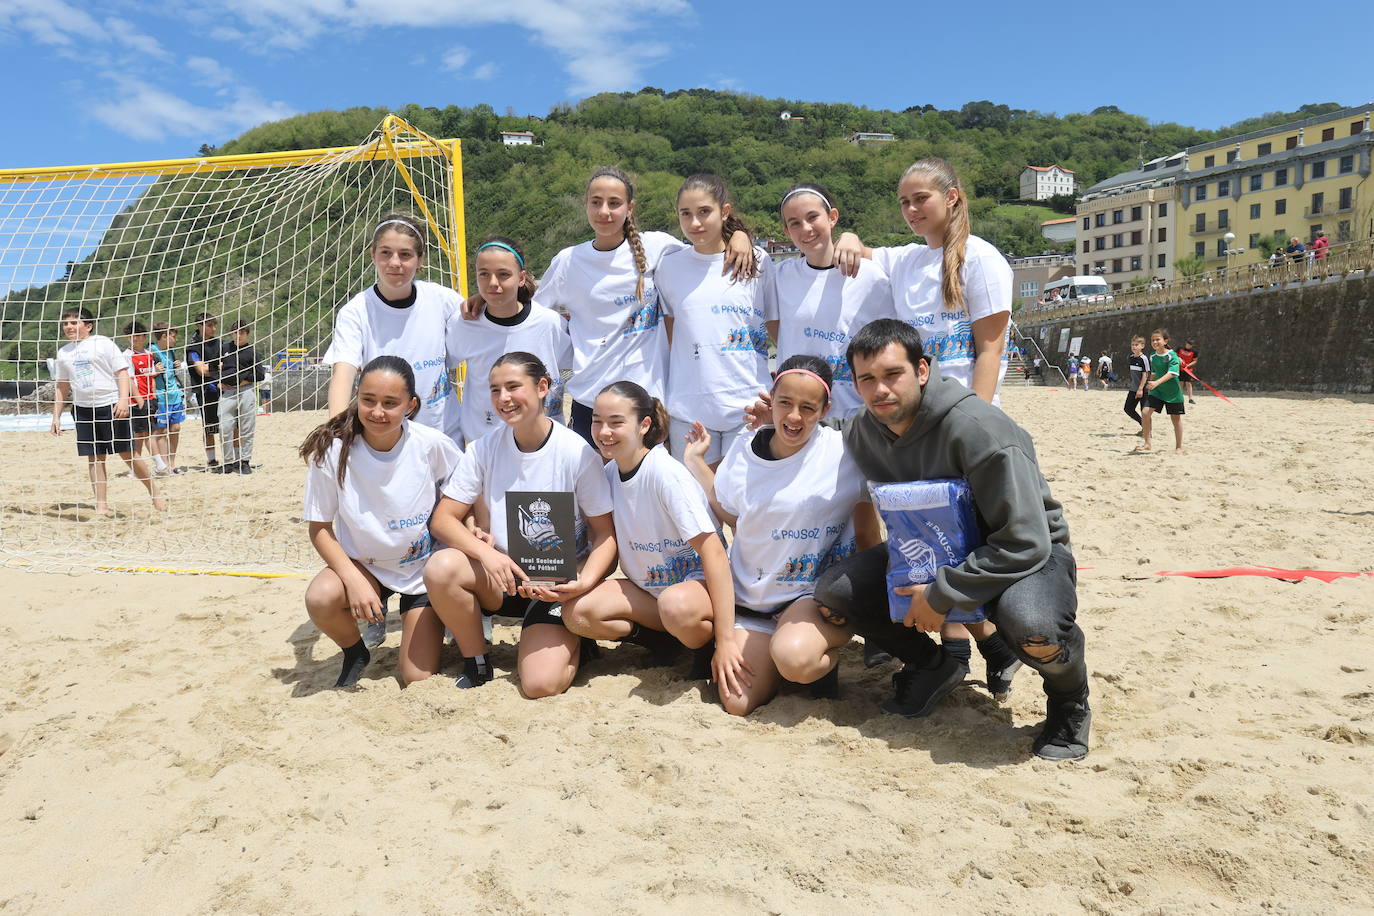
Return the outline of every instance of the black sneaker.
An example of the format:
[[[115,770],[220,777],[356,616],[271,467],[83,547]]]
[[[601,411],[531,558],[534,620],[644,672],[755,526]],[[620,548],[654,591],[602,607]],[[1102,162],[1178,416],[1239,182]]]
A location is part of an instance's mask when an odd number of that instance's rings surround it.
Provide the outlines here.
[[[1043,730],[1033,743],[1033,751],[1036,756],[1052,760],[1077,760],[1087,756],[1091,718],[1091,710],[1085,697],[1077,700],[1061,701],[1047,700],[1047,715]]]
[[[840,691],[838,675],[838,662],[828,673],[808,686],[811,699],[824,700],[838,700],[840,696]]]
[[[237,463],[235,470],[238,473],[242,475],[252,474],[253,472],[248,461],[242,461]]]
[[[216,474],[223,474],[231,472],[234,468],[230,465],[222,465],[217,462],[209,466],[209,472]]]
[[[212,458],[207,460],[207,468],[214,469],[220,467],[220,462],[216,459]]]
[[[713,677],[712,662],[716,646],[715,640],[711,639],[703,646],[694,650],[692,664],[687,677],[691,680],[709,680]]]
[[[684,649],[682,643],[669,633],[638,625],[622,642],[638,645],[650,651],[646,667],[664,667],[674,665]]]
[[[480,666],[475,658],[464,658],[464,671],[455,680],[455,687],[459,689],[470,689],[478,687],[492,680],[492,673],[489,661]]]
[[[951,655],[941,650],[939,663],[934,668],[923,669],[908,665],[892,676],[896,692],[894,697],[881,704],[881,711],[910,718],[927,716],[943,698],[963,681],[969,672],[968,666],[960,662]]]
[[[1003,668],[997,669],[989,667],[986,672],[986,682],[989,692],[996,698],[1003,698],[1009,694],[1012,686],[1012,682],[1015,674],[1024,664],[1019,660],[1015,660]]]
[[[863,661],[865,668],[871,669],[885,664],[893,660],[892,655],[878,645],[865,641],[863,648]]]

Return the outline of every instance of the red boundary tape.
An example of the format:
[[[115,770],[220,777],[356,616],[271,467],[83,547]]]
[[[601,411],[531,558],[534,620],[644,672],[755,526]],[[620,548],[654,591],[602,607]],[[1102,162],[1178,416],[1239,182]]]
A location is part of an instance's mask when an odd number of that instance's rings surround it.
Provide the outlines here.
[[[1257,576],[1292,581],[1300,581],[1307,578],[1315,578],[1327,583],[1343,578],[1374,577],[1374,573],[1310,570],[1295,570],[1270,567],[1249,566],[1207,570],[1185,571],[1159,571],[1156,575],[1198,578],[1222,578],[1240,576]]]

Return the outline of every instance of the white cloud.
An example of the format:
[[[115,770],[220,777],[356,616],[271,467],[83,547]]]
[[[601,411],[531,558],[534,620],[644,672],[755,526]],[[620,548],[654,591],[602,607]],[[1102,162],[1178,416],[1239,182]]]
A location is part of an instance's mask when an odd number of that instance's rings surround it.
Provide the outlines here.
[[[159,59],[166,59],[170,56],[156,39],[140,31],[127,21],[112,17],[104,20],[104,27],[111,37],[119,44],[139,54]]]
[[[455,47],[443,55],[441,59],[441,67],[446,70],[455,72],[460,71],[466,66],[471,57],[471,53],[467,48],[461,47]]]
[[[101,23],[87,13],[60,0],[1,0],[0,5],[0,28],[15,31],[41,44],[68,50],[80,50],[83,55],[89,53],[89,45],[110,46],[148,57],[165,60],[169,55],[157,40],[124,19],[109,16]]]
[[[208,57],[192,57],[186,60],[186,67],[198,75],[202,84],[213,87],[218,87],[233,83],[235,79],[232,71],[222,65],[217,61]]]
[[[114,130],[135,139],[157,141],[169,137],[189,137],[209,142],[232,136],[261,123],[291,116],[295,112],[283,103],[264,101],[253,89],[235,88],[231,101],[221,107],[205,107],[138,80],[122,79],[118,81],[118,97],[98,103],[91,108],[91,114],[102,123]]]
[[[222,38],[237,29],[250,45],[304,49],[329,32],[405,28],[434,32],[441,29],[469,30],[482,25],[514,25],[529,31],[536,42],[556,52],[569,76],[568,91],[579,94],[638,87],[645,67],[669,54],[670,45],[645,39],[645,35],[661,29],[663,21],[690,15],[693,9],[686,0],[506,0],[500,4],[484,0],[235,0],[219,0],[213,8],[206,6],[202,12],[213,12],[219,21],[238,19],[221,27]],[[473,78],[490,78],[496,71],[484,64],[472,72]]]
[[[492,79],[499,71],[499,67],[493,63],[489,62],[478,66],[471,71],[470,76],[472,80],[484,81]]]

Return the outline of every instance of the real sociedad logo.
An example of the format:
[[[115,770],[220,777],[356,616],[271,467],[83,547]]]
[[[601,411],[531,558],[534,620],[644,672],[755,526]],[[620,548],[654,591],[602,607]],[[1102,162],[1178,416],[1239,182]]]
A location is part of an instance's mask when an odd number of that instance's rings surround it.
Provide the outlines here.
[[[562,542],[549,515],[553,507],[542,499],[537,499],[530,504],[528,513],[524,507],[519,507],[519,526],[522,537],[538,552],[547,553],[558,549],[562,546]]]
[[[920,539],[901,540],[899,547],[899,552],[907,561],[910,565],[908,572],[908,581],[914,584],[918,584],[933,581],[937,565],[937,557],[932,547]]]

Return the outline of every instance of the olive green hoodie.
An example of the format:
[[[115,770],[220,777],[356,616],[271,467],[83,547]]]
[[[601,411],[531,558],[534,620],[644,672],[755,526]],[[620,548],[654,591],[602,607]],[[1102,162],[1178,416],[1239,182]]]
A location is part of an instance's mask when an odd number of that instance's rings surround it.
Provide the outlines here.
[[[965,479],[971,490],[983,543],[958,566],[940,567],[926,597],[937,612],[948,613],[952,608],[970,609],[994,600],[1011,584],[1038,571],[1048,559],[1052,543],[1069,546],[1069,534],[1061,505],[1052,495],[1038,465],[1031,437],[998,408],[986,403],[960,382],[941,377],[934,361],[913,423],[899,439],[865,409],[854,418],[845,431],[845,446],[869,482],[881,483],[950,478]]]

